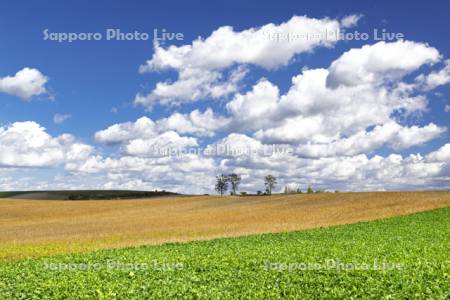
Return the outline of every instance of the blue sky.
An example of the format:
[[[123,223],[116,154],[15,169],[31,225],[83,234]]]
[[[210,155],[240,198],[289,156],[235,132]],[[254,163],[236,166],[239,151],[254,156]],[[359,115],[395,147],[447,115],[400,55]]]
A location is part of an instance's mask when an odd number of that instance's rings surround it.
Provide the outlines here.
[[[0,125],[3,131],[3,146],[0,150],[0,189],[99,188],[170,189],[179,191],[212,192],[211,184],[216,174],[234,172],[243,173],[242,188],[251,191],[259,190],[263,174],[274,173],[279,177],[279,190],[285,185],[313,185],[326,189],[413,189],[449,187],[448,151],[450,119],[450,87],[446,81],[446,59],[450,59],[450,44],[448,40],[450,5],[447,0],[428,3],[394,3],[386,1],[286,1],[279,3],[264,1],[199,1],[157,2],[135,1],[1,1],[0,22],[0,78],[11,77],[24,68],[38,70],[46,79],[43,85],[45,92],[36,92],[23,100],[15,89],[0,86]],[[386,88],[399,103],[397,108],[391,107],[386,120],[365,120],[331,133],[327,126],[336,128],[342,125],[331,123],[320,129],[310,120],[351,119],[363,112],[347,109],[345,117],[326,110],[318,114],[323,98],[297,93],[289,108],[299,103],[295,113],[275,104],[254,120],[244,117],[264,106],[248,100],[250,92],[262,81],[271,83],[263,88],[262,94],[275,87],[279,90],[280,100],[292,87],[292,78],[305,70],[327,69],[347,51],[377,44],[372,35],[374,29],[403,34],[411,44],[379,49],[367,54],[369,61],[380,51],[388,57],[395,51],[404,51],[405,62],[378,68],[368,62],[350,67],[368,74],[351,74],[336,67],[334,76],[337,81],[356,89],[356,83],[343,83],[344,76],[359,80],[373,76],[371,92]],[[204,62],[186,57],[180,60],[183,65],[175,67],[166,61],[150,70],[138,72],[154,56],[156,47],[152,41],[154,30],[183,33],[183,40],[162,42],[157,46],[171,54],[169,46],[181,47],[192,44],[200,35],[204,41],[219,28],[230,25],[236,33],[270,24],[279,25],[290,21],[293,16],[302,16],[322,22],[333,21],[344,31],[370,33],[369,40],[338,41],[326,46],[319,43],[305,50],[300,43],[298,49],[282,54],[278,43],[272,43],[272,57],[259,56],[257,47],[250,44],[240,50],[249,54],[226,57]],[[239,157],[191,157],[183,161],[191,167],[179,168],[180,162],[144,153],[141,145],[152,146],[158,146],[201,147],[219,143],[278,145],[286,145],[299,152],[283,159],[300,168],[312,169],[310,173],[293,169],[283,174],[284,167],[277,158]],[[148,41],[87,41],[61,42],[44,40],[43,30],[55,33],[105,32],[108,28],[116,28],[124,32],[137,31],[151,35]],[[386,125],[390,119],[398,125],[385,140],[366,147],[362,145],[375,143],[369,138],[355,142],[359,146],[311,154],[305,145],[334,149],[339,141],[353,136],[363,128],[367,136],[377,126]],[[155,92],[157,83],[175,83],[183,71],[191,78],[193,69],[198,76],[210,76],[192,90],[176,97],[170,96],[173,91]],[[392,154],[401,156],[402,162],[390,167],[405,181],[380,179],[383,170],[373,171],[373,157],[379,155],[388,163]],[[196,110],[201,114],[212,109],[213,117],[200,120],[201,129],[186,129],[186,122],[157,122],[178,113],[185,117]],[[27,145],[19,149],[10,145],[13,124],[28,121],[38,124],[33,130],[23,125],[24,133],[14,145]],[[228,92],[215,97],[209,89],[212,85],[230,83],[230,74],[243,74]],[[360,154],[369,160],[338,177],[325,167],[348,168],[352,159],[361,160]],[[143,116],[158,124],[157,133],[149,133],[151,126],[140,130],[133,123]],[[74,143],[86,146],[84,154],[69,161],[67,155]],[[113,135],[112,129],[101,137],[98,133],[115,124],[124,131],[121,138]],[[419,79],[442,70],[438,85]],[[314,113],[302,111],[305,98],[315,102]],[[407,94],[399,96],[399,83],[415,84]],[[45,144],[55,142],[55,148],[47,153],[48,149],[32,144],[41,138]],[[161,170],[155,173],[137,168],[133,172],[133,163]],[[217,52],[205,47],[197,52],[208,57],[216,56]],[[289,60],[269,66],[270,62],[286,54]],[[63,142],[56,139],[67,132],[74,140]],[[345,27],[342,20],[354,15],[355,23]],[[417,96],[424,98],[415,105],[404,103]],[[420,153],[423,161],[413,161],[408,157]],[[65,120],[55,123],[55,115],[68,115]],[[144,104],[137,101],[137,95],[149,96]],[[309,139],[295,133],[311,130]],[[232,43],[224,33],[222,43]],[[302,21],[294,24],[299,30],[303,30]],[[356,96],[354,90],[342,95]],[[388,109],[377,105],[368,108]],[[275,110],[278,116],[267,116]],[[418,62],[405,66],[415,58]],[[286,119],[298,114],[291,122]],[[439,57],[434,53],[430,49],[438,50]],[[266,123],[257,123],[267,117]],[[203,169],[194,165],[208,166]],[[348,68],[346,61],[342,68]]]

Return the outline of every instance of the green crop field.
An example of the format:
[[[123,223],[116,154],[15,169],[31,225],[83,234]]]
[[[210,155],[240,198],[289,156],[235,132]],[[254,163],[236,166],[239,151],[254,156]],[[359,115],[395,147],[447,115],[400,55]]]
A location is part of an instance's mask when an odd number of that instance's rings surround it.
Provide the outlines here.
[[[105,298],[120,299],[169,298],[204,299],[227,298],[265,299],[270,298],[329,299],[350,298],[400,299],[450,299],[450,207],[407,216],[363,223],[289,233],[269,234],[186,243],[99,251],[86,254],[46,257],[17,261],[0,261],[0,299],[76,299]]]

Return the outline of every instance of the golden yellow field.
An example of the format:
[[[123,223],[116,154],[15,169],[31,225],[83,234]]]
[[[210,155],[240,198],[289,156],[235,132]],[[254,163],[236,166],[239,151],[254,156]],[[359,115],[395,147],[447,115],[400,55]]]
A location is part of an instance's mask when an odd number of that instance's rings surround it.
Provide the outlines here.
[[[171,242],[178,242],[253,234],[257,233],[289,231],[378,219],[433,209],[450,205],[450,191],[440,192],[388,192],[354,193],[333,193],[237,197],[201,196],[130,200],[101,200],[79,201],[35,200],[0,199],[0,259],[10,259],[75,252],[89,251],[99,249]]]

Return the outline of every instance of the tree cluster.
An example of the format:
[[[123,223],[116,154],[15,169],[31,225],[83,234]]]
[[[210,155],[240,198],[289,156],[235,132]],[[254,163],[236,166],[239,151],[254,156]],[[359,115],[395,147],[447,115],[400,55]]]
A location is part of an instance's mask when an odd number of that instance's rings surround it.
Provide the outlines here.
[[[225,194],[230,186],[231,184],[231,195],[237,195],[237,191],[241,180],[241,176],[235,173],[227,175],[223,174],[216,176],[216,180],[215,189],[221,196]],[[277,180],[275,176],[269,174],[269,175],[265,176],[264,180],[264,184],[266,188],[264,194],[268,195],[272,194],[273,188],[277,185]],[[262,192],[258,191],[258,195],[262,194]]]
[[[237,174],[233,173],[232,174],[226,175],[222,174],[216,177],[216,181],[215,190],[222,195],[228,190],[229,186],[230,184],[231,186],[231,193],[232,195],[236,195],[239,185],[241,181],[241,176]]]

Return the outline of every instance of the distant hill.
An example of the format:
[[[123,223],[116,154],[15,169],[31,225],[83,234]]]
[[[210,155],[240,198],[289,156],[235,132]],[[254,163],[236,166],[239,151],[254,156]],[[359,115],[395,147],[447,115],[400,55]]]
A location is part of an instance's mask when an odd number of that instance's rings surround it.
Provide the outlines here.
[[[181,195],[180,194],[164,191],[139,191],[117,190],[66,190],[64,191],[22,191],[0,192],[0,198],[26,199],[43,200],[97,200],[120,199],[129,199],[146,198]]]

